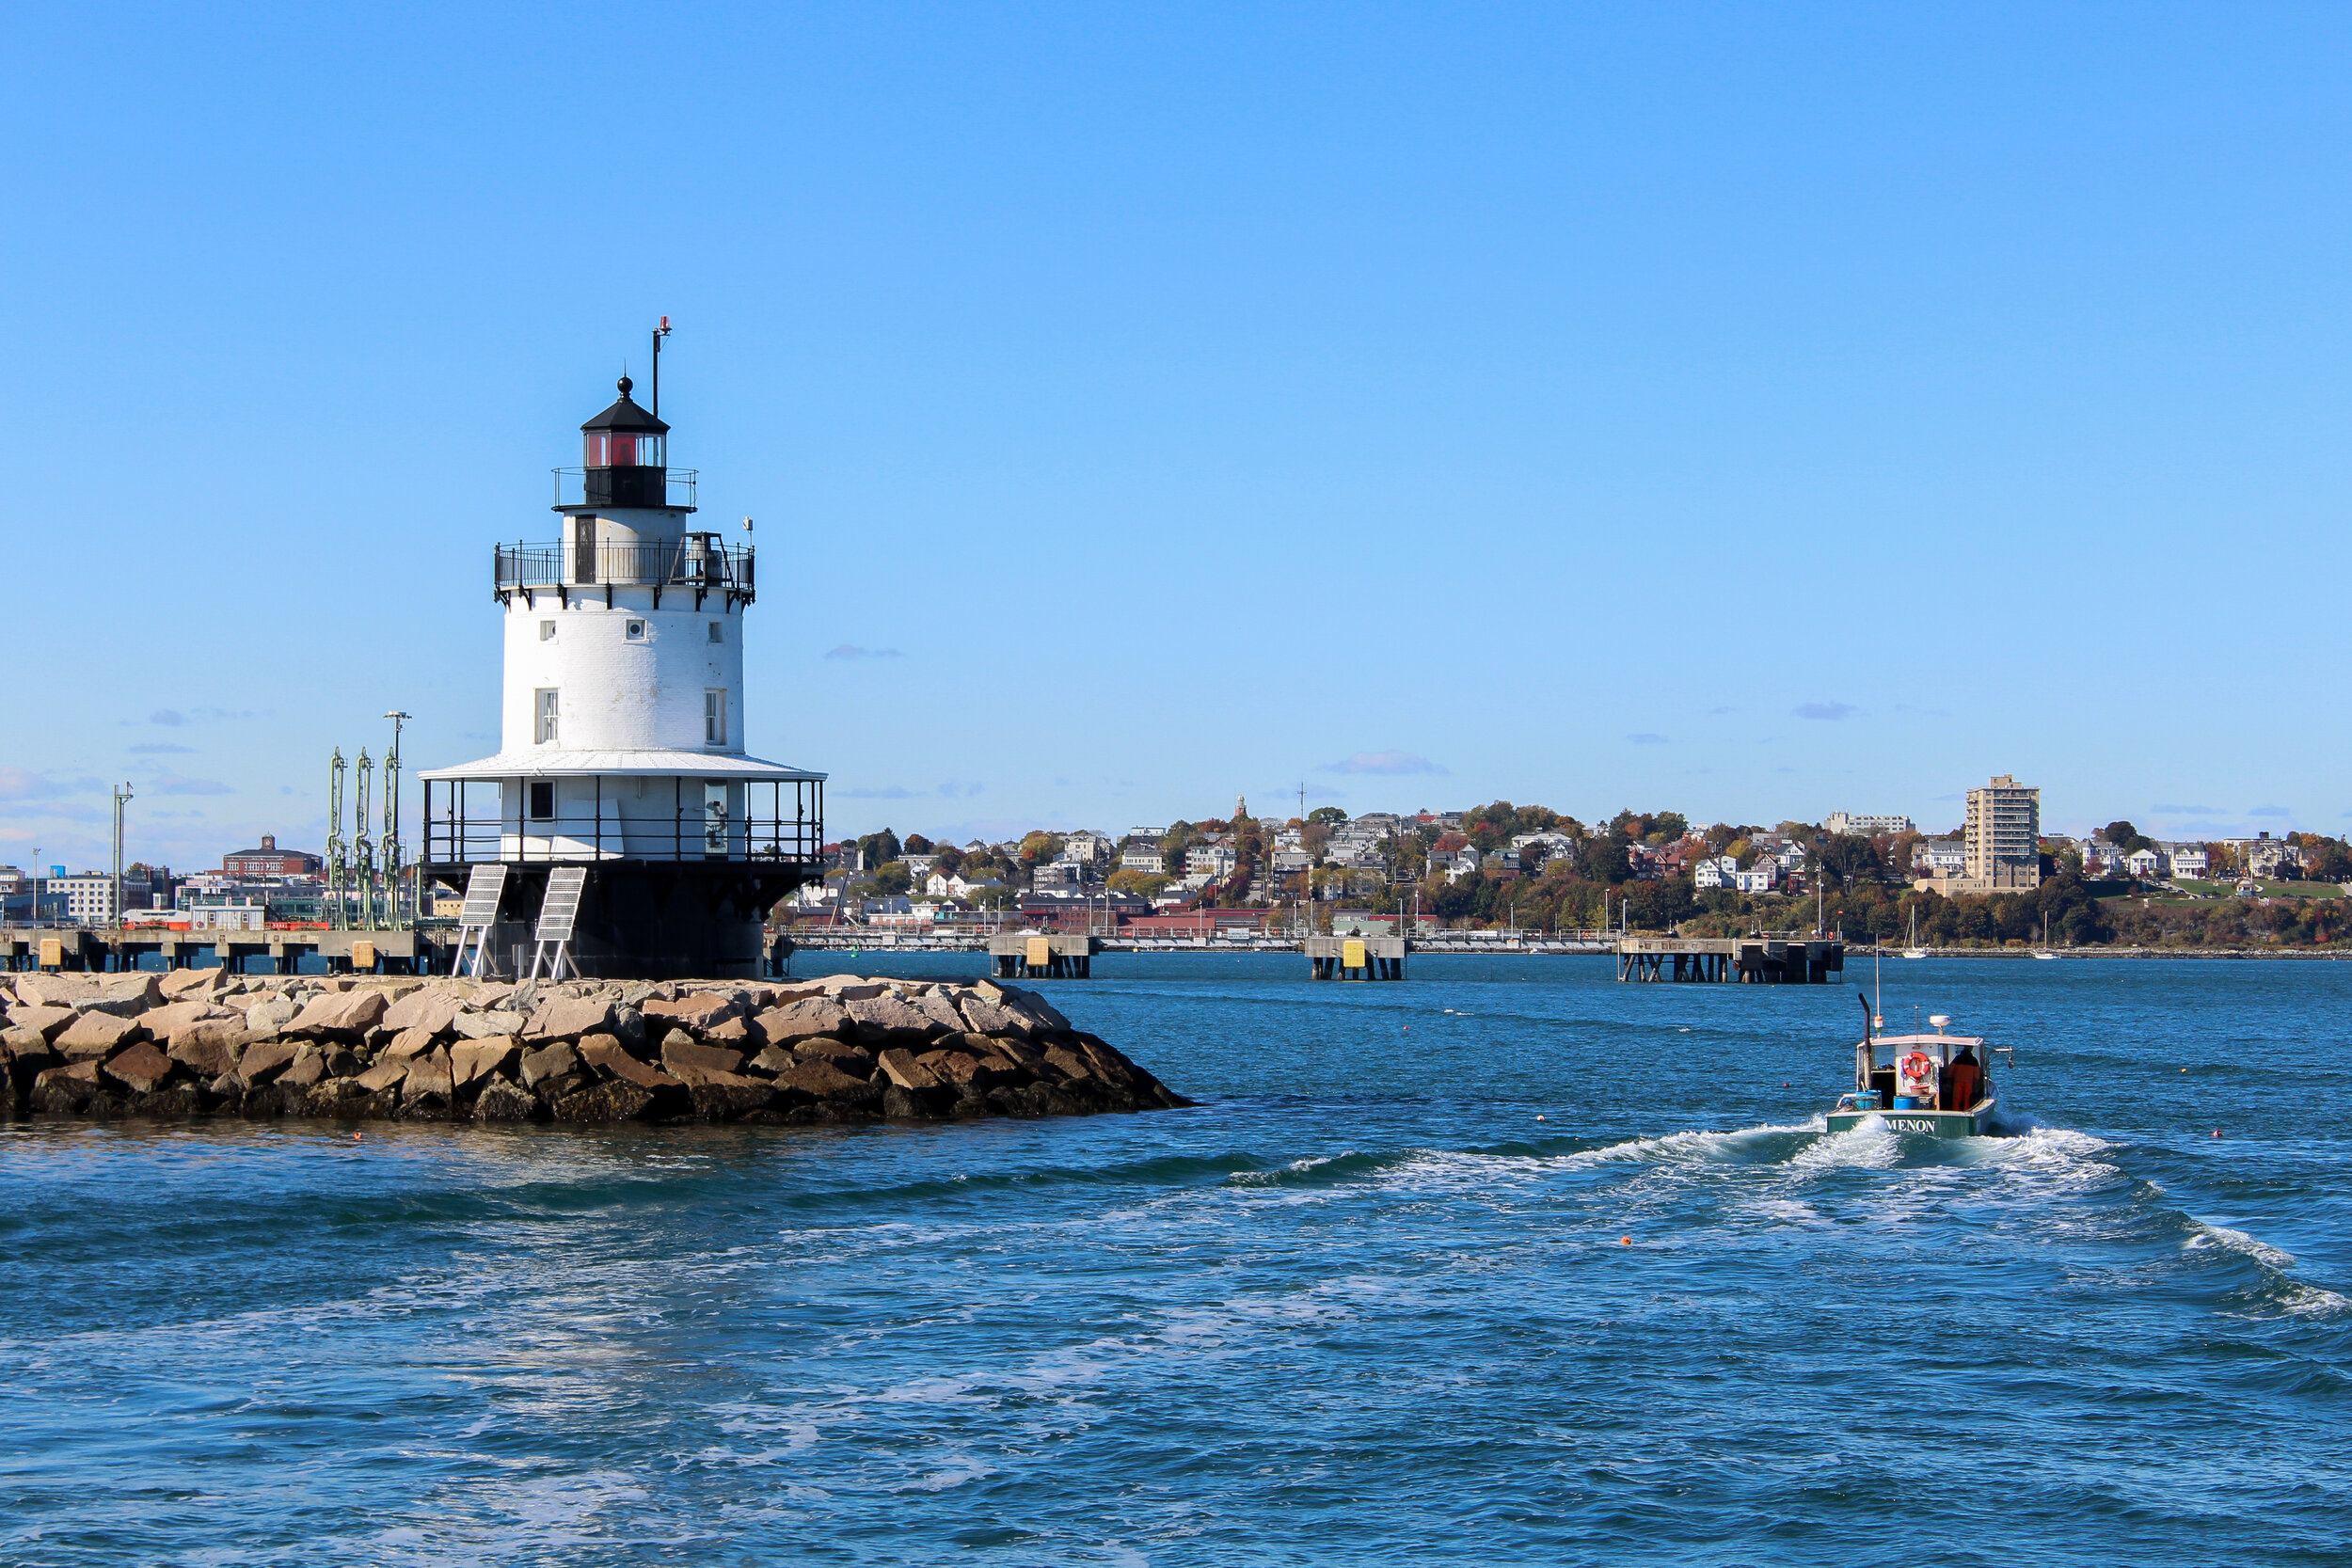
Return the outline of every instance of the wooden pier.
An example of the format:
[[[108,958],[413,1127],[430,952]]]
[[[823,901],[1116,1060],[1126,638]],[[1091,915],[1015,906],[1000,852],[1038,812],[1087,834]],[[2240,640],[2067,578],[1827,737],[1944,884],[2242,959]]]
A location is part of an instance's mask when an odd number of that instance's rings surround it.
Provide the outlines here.
[[[1719,939],[1627,935],[1617,942],[1618,980],[1768,984],[1827,984],[1842,975],[1845,943],[1837,937],[1757,936]]]
[[[1408,942],[1399,936],[1311,936],[1301,939],[1300,944],[1309,960],[1312,979],[1403,980]]]
[[[989,938],[988,949],[994,976],[1006,979],[1089,978],[1091,958],[1100,948],[1100,939],[1086,935],[1057,935],[1035,933],[1011,933]]]

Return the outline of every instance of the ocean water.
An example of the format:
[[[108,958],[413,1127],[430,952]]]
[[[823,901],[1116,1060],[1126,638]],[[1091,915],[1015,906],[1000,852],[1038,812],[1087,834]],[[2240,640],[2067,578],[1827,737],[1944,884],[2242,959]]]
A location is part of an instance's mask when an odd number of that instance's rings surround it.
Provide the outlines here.
[[[1618,986],[1601,958],[1418,958],[1403,984],[1308,983],[1302,959],[1258,956],[1107,958],[1053,1000],[1202,1103],[1144,1116],[926,1128],[526,1130],[23,1124],[0,1128],[0,1561],[8,1564],[1263,1563],[2344,1563],[2352,1560],[2352,1212],[2345,1182],[2352,966],[2330,963],[1912,961],[1885,966],[1889,1023],[1935,1010],[2019,1052],[2001,1086],[2016,1135],[1948,1142],[1821,1131],[1861,1018],[1853,989]],[[970,974],[977,959],[937,959],[867,972]]]

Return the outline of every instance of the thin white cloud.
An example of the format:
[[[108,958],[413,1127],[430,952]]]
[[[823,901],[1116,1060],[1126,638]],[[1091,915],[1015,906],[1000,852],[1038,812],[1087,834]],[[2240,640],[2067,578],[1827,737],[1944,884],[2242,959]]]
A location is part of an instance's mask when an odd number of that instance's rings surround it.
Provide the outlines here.
[[[0,767],[0,800],[50,800],[72,794],[93,792],[104,786],[92,778],[56,779],[44,774],[16,767]]]
[[[1800,705],[1792,710],[1792,716],[1805,720],[1834,721],[1845,720],[1861,712],[1855,705],[1840,702],[1809,702]]]
[[[221,795],[234,793],[233,786],[217,781],[186,777],[174,774],[167,774],[156,780],[150,787],[168,796],[198,796]]]
[[[845,642],[828,650],[823,657],[830,659],[894,659],[905,657],[898,649],[886,647],[870,648]]]
[[[1344,774],[1383,775],[1391,776],[1419,774],[1446,775],[1448,768],[1415,753],[1400,751],[1387,751],[1375,752],[1359,752],[1339,762],[1322,765],[1321,771]]]

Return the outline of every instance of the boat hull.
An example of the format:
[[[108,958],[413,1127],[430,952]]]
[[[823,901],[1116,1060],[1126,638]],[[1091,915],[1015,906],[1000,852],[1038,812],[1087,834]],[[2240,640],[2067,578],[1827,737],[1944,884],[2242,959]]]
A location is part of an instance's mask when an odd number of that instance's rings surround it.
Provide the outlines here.
[[[1881,1121],[1888,1132],[1951,1138],[1985,1135],[1995,1101],[1989,1098],[1968,1111],[1915,1110],[1899,1109],[1866,1112],[1836,1112],[1827,1115],[1827,1130],[1833,1133],[1848,1132],[1869,1121]]]

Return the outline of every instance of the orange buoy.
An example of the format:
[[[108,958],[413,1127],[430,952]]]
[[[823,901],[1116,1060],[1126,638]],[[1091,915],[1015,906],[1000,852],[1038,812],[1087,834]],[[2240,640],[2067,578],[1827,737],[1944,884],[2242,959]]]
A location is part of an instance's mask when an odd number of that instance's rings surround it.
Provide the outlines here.
[[[1621,1245],[1630,1245],[1630,1236],[1623,1236],[1621,1239]]]

